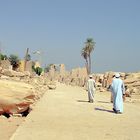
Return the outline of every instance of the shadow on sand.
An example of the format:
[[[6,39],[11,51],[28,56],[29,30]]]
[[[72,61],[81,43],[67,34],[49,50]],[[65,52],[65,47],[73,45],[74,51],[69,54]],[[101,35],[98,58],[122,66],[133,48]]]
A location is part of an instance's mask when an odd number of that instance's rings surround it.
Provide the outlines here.
[[[86,103],[90,101],[81,100],[77,100],[77,102],[86,102]]]
[[[103,103],[109,103],[111,102],[103,101],[98,101],[96,102]]]
[[[103,111],[111,113],[114,113],[114,111],[105,109],[99,108],[96,107],[95,110],[99,111]]]

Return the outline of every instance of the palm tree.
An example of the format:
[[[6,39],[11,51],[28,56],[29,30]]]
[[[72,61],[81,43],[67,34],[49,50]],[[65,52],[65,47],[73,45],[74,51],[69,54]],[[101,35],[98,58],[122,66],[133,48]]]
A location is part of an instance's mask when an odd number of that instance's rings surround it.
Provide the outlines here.
[[[26,59],[26,61],[30,61],[31,59],[31,55],[29,54],[27,54]]]
[[[91,53],[94,49],[95,47],[95,43],[93,39],[91,38],[87,38],[86,43],[85,41],[85,46],[82,50],[81,56],[82,55],[86,61],[86,63],[87,73],[90,74],[91,72]]]
[[[83,48],[81,52],[81,56],[85,59],[86,63],[85,62],[87,73],[89,73],[88,66],[88,58],[87,54],[85,50],[85,48]]]
[[[17,55],[11,54],[8,59],[9,59],[10,62],[13,67],[13,70],[15,70],[19,67],[20,61],[19,57]]]

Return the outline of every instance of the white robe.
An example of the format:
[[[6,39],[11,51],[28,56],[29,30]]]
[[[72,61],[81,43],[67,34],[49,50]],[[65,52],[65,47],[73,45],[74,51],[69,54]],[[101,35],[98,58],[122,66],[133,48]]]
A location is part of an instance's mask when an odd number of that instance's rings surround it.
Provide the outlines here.
[[[119,78],[114,78],[111,85],[111,89],[113,96],[113,108],[116,110],[121,112],[122,114],[123,110],[123,95],[125,91],[124,85],[123,81]]]
[[[95,80],[91,79],[89,79],[87,83],[88,96],[89,100],[89,101],[93,100],[95,91]]]

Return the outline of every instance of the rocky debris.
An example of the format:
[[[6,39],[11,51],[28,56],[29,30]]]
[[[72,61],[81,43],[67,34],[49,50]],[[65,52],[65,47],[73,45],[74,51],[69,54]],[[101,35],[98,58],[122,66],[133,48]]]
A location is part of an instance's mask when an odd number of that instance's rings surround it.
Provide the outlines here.
[[[8,76],[2,75],[0,79],[6,80],[10,80],[10,77]]]
[[[51,90],[57,89],[56,88],[56,83],[54,81],[51,81],[47,82],[47,87]]]
[[[132,73],[126,73],[120,72],[121,78],[124,82],[125,86],[126,97],[132,97],[130,98],[135,99],[135,101],[139,99],[140,99],[140,72]],[[111,72],[107,72],[104,74],[95,74],[95,78],[97,86],[97,89],[101,92],[105,90],[105,89],[109,89],[109,87],[112,82],[113,76],[116,72],[113,72],[109,71]]]
[[[22,116],[27,116],[28,114],[32,109],[37,100],[39,100],[45,92],[49,89],[54,89],[56,88],[56,84],[53,82],[50,83],[50,80],[45,76],[33,76],[28,72],[19,72],[11,70],[5,69],[0,68],[0,115],[3,115],[8,118],[9,117],[14,114],[16,115],[18,114]]]
[[[88,77],[87,73],[86,68],[77,68],[73,69],[69,72],[65,71],[65,67],[64,65],[60,65],[60,69],[61,69],[59,74],[57,74],[57,78],[54,80],[57,80],[62,83],[65,83],[66,85],[79,86],[84,87],[85,90],[86,88],[86,84]],[[119,72],[121,76],[121,79],[124,81],[126,89],[126,97],[130,97],[132,98],[136,97],[136,96],[140,96],[140,72],[133,73],[129,73]],[[106,91],[104,90],[109,90],[109,88],[112,82],[114,76],[116,72],[110,71],[108,72],[103,73],[105,74],[92,74],[94,79],[95,79],[96,83],[96,89],[100,91],[101,92]],[[50,77],[52,77],[52,75],[56,77],[56,73],[54,69],[52,67],[51,72],[53,73]],[[48,78],[50,79],[52,78]],[[140,97],[137,97],[138,98]]]
[[[1,80],[0,81],[0,114],[6,113],[10,114],[14,114],[21,113],[28,109],[29,105],[34,103],[35,99],[35,91],[34,87],[28,84],[20,82],[13,81]]]
[[[127,96],[132,98],[135,99],[140,99],[140,72],[136,72],[138,73],[127,73],[126,75],[126,79],[124,81],[126,88],[126,92]]]
[[[61,73],[59,77],[58,75],[58,81],[64,83],[68,85],[77,86],[85,87],[83,88],[86,89],[86,84],[88,77],[87,73],[86,68],[77,68],[75,69],[74,69],[70,72],[65,71],[65,69],[63,69],[63,74],[61,70]],[[125,86],[126,94],[125,96],[135,100],[138,100],[140,97],[140,72],[130,73],[119,72],[121,76],[121,78],[124,82]],[[95,79],[96,83],[96,89],[100,91],[101,92],[106,91],[104,90],[109,90],[111,84],[114,76],[116,72],[110,71],[108,72],[103,73],[105,74],[93,74],[93,78]]]
[[[88,78],[86,70],[86,68],[81,68],[73,69],[71,72],[65,71],[65,67],[64,65],[60,65],[60,73],[56,71],[55,71],[52,66],[50,73],[49,71],[49,74],[40,75],[42,76],[31,75],[30,72],[17,72],[12,70],[2,69],[0,66],[0,114],[10,114],[14,115],[15,114],[19,114],[23,116],[26,116],[30,111],[33,107],[37,100],[41,98],[44,93],[48,90],[52,90],[56,89],[56,85],[55,80],[65,84],[68,85],[76,86],[80,86],[86,89],[86,82]],[[136,101],[136,100],[140,99],[140,72],[136,72],[138,73],[120,73],[121,77],[124,81],[126,88],[126,97],[130,98]],[[112,78],[115,73],[110,71],[103,74],[93,74],[93,78],[95,79],[96,83],[96,89],[102,92],[106,91],[111,83],[112,82]]]
[[[18,72],[11,70],[7,69],[3,69],[1,72],[1,74],[6,75],[4,76],[15,77],[24,77],[25,76],[24,73],[20,72]]]
[[[49,84],[48,86],[49,90],[50,88],[51,90],[56,89],[56,85]]]
[[[59,75],[57,80],[62,83],[65,83],[66,85],[79,86],[84,87],[85,90],[86,88],[86,82],[88,78],[88,77],[87,73],[86,68],[80,68],[72,69],[72,71],[70,72],[65,71],[64,66],[63,67],[63,72],[61,71],[60,75]],[[138,99],[140,96],[140,72],[130,73],[119,72],[121,76],[121,78],[124,82],[126,90],[126,97],[130,97],[134,99]],[[96,89],[100,91],[101,92],[108,90],[112,82],[114,76],[116,72],[110,71],[108,72],[103,73],[105,74],[92,74],[94,79],[95,79],[96,83]]]
[[[76,86],[85,87],[87,79],[87,75],[86,68],[75,68],[77,69],[72,69],[72,71],[68,72],[66,70],[64,74],[62,74],[62,71],[58,77],[58,81],[62,83],[66,83],[64,84],[69,85]]]

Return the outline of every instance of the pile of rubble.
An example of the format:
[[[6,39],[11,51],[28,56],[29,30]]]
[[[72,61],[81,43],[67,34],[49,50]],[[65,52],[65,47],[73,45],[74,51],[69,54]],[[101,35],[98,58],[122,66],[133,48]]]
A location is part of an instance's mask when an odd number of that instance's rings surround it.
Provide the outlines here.
[[[61,83],[65,83],[66,85],[79,86],[84,87],[87,80],[87,72],[86,68],[77,68],[70,70],[72,71],[66,71],[65,69],[65,65],[63,64],[59,64],[61,65],[52,65],[50,68],[49,73],[48,71],[47,76],[51,81],[55,81],[55,80]],[[57,69],[60,69],[58,70],[56,70],[56,69],[57,66]]]
[[[140,72],[132,73],[124,73],[120,72],[121,78],[124,81],[126,93],[126,96],[129,97],[134,100],[138,100],[136,101],[140,100]],[[112,81],[113,77],[113,74],[114,76],[115,72],[107,72],[104,74],[95,74],[95,78],[97,85],[97,89],[101,91],[101,92],[107,90]]]
[[[65,71],[65,67],[66,66],[62,65],[60,67],[60,72],[58,73],[55,72],[53,68],[51,69],[50,74],[49,72],[50,77],[56,77],[54,78],[60,82],[64,83],[68,85],[77,86],[86,87],[86,84],[88,77],[87,73],[86,68],[76,68],[69,72],[67,71]],[[140,99],[140,72],[132,73],[128,73],[120,72],[121,78],[124,82],[126,90],[126,96],[131,98],[132,99],[136,99],[136,100]],[[109,86],[112,82],[113,76],[116,72],[114,72],[110,71],[102,74],[93,74],[94,78],[96,82],[97,90],[99,90],[101,92],[107,91],[109,87]]]
[[[4,114],[8,116],[18,114],[25,115],[25,113],[29,112],[38,99],[49,89],[54,89],[56,88],[56,84],[45,77],[43,76],[34,76],[32,75],[28,72],[17,72],[12,70],[4,69],[0,68],[0,115]]]
[[[124,80],[126,87],[126,94],[128,94],[131,98],[136,99],[140,99],[140,72],[136,72],[138,73],[127,73],[125,76],[125,80]]]

